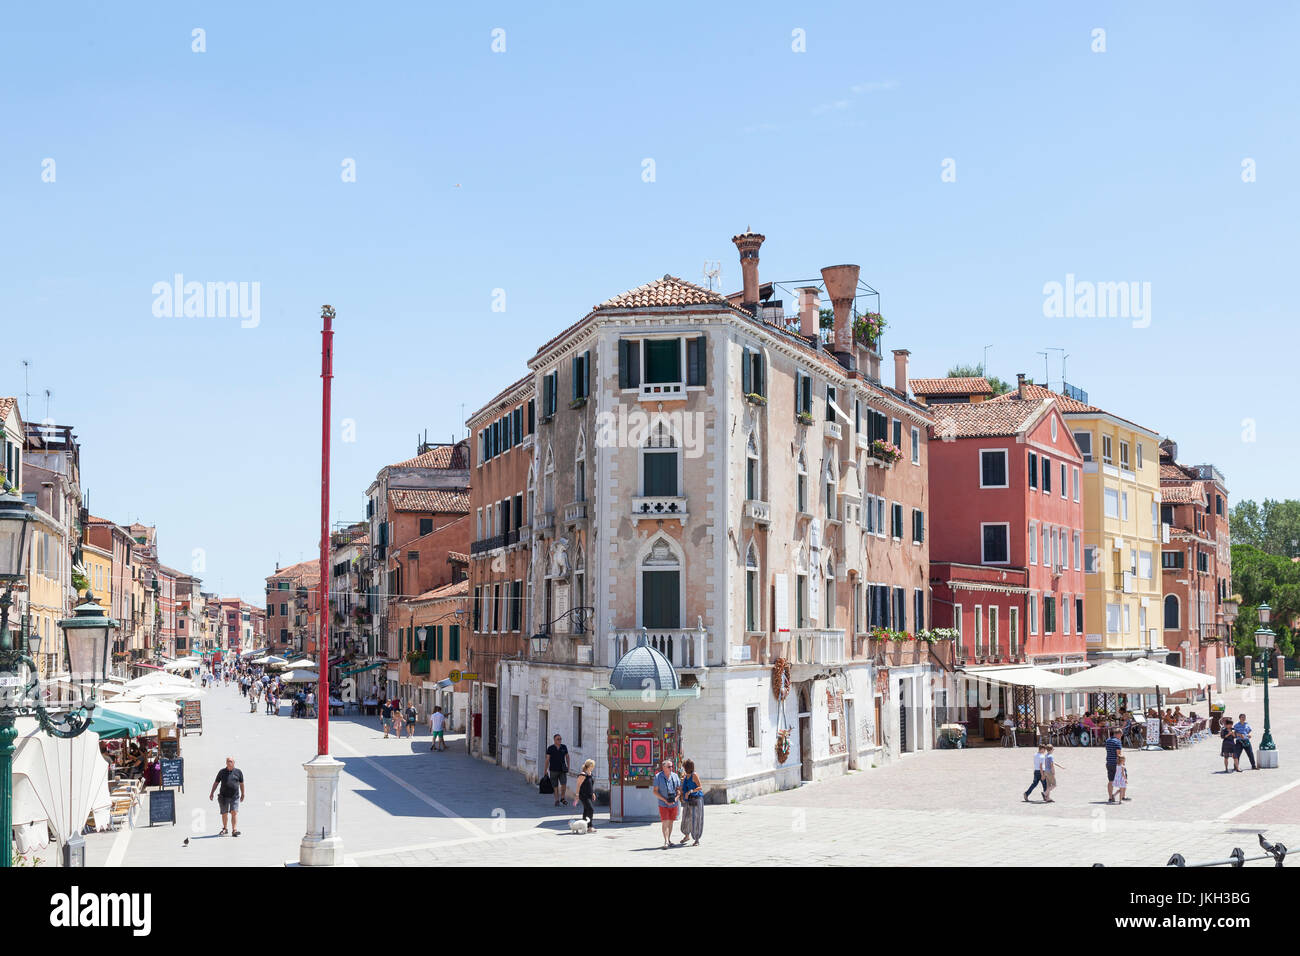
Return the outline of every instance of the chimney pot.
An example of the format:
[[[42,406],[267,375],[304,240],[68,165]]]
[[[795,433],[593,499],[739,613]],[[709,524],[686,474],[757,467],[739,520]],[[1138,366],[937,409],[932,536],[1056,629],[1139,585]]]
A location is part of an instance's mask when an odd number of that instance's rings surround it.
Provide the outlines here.
[[[743,281],[742,305],[749,308],[756,314],[759,300],[759,279],[758,274],[759,250],[765,239],[765,235],[752,233],[747,227],[747,232],[731,237],[739,252]]]
[[[904,398],[908,397],[909,384],[908,379],[908,371],[910,351],[905,349],[893,349],[895,368],[895,388]]]
[[[859,265],[838,265],[822,268],[821,273],[834,310],[834,351],[838,353],[852,353],[852,336],[851,317],[853,302],[856,294],[860,269]]]
[[[820,311],[820,289],[810,286],[797,288],[800,326],[800,335],[813,340],[819,336]]]
[[[1017,393],[1020,400],[1026,400],[1026,377],[1025,373],[1017,373]]]

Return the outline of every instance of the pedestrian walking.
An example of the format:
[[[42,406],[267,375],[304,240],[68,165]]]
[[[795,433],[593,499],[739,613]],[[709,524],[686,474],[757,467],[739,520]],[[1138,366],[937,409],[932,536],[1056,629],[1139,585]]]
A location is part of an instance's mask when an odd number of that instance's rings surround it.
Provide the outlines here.
[[[577,794],[573,802],[575,808],[580,801],[583,807],[582,817],[587,823],[587,832],[594,832],[594,778],[595,760],[587,759],[583,764],[577,779]]]
[[[683,763],[681,794],[681,805],[682,809],[681,828],[682,838],[680,843],[685,844],[689,838],[694,840],[693,845],[698,845],[703,829],[703,788],[692,760],[686,759]]]
[[[1029,788],[1024,792],[1023,797],[1024,802],[1029,802],[1030,795],[1036,788],[1041,786],[1046,796],[1046,784],[1043,775],[1046,751],[1046,744],[1039,744],[1033,759],[1034,773],[1033,780]]]
[[[385,739],[389,737],[390,726],[393,716],[392,702],[385,698],[380,701],[380,710],[381,722]]]
[[[404,714],[407,734],[408,738],[414,738],[416,732],[416,728],[418,717],[418,711],[413,701],[407,705]]]
[[[392,712],[392,719],[394,734],[396,738],[401,739],[404,725],[404,718],[402,712],[402,705],[399,698],[394,698],[390,705]]]
[[[241,770],[237,769],[233,757],[227,757],[224,768],[218,771],[209,795],[210,802],[220,788],[220,795],[218,804],[222,820],[222,829],[218,835],[223,836],[230,832],[235,837],[239,837],[238,820],[239,805],[245,798],[245,780]]]
[[[672,826],[677,819],[680,797],[680,779],[673,769],[673,760],[664,760],[661,764],[661,769],[654,777],[654,788],[657,799],[663,839],[663,849],[668,849],[671,845]]]
[[[1115,803],[1113,778],[1122,749],[1122,741],[1119,735],[1118,728],[1114,728],[1105,743],[1106,757],[1106,769],[1108,792],[1108,803]]]
[[[429,720],[432,739],[430,749],[446,750],[444,733],[446,718],[440,706],[435,706]]]
[[[566,783],[569,770],[569,756],[567,747],[562,744],[561,734],[554,734],[553,743],[546,751],[547,765],[552,784],[556,789],[556,795],[555,806],[561,805],[566,800]]]
[[[1058,766],[1055,761],[1053,745],[1048,744],[1045,748],[1043,773],[1044,791],[1044,802],[1054,802],[1050,795],[1057,787],[1055,771]]]
[[[1233,725],[1228,719],[1222,719],[1220,728],[1221,744],[1221,755],[1224,765],[1224,773],[1234,772],[1229,766],[1229,760],[1237,758],[1236,740]]]
[[[1252,769],[1258,770],[1250,738],[1252,729],[1246,720],[1246,715],[1242,713],[1233,728],[1236,739],[1236,747],[1234,757],[1234,770],[1240,773],[1240,757],[1244,751],[1250,762]]]
[[[1123,755],[1119,755],[1114,778],[1114,785],[1120,802],[1129,800],[1126,795],[1128,783],[1128,775],[1126,767],[1126,759]]]

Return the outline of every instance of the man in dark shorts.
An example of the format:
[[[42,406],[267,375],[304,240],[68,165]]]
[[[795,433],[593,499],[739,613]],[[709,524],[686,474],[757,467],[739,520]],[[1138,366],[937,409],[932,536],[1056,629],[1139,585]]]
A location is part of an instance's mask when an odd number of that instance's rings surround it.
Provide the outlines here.
[[[1112,803],[1116,802],[1113,781],[1118,763],[1118,758],[1122,750],[1122,742],[1119,729],[1114,728],[1105,743],[1106,755],[1106,767],[1108,791],[1108,802]]]
[[[565,800],[566,783],[569,770],[569,757],[567,747],[562,744],[561,735],[555,734],[553,738],[553,744],[546,749],[547,764],[549,775],[556,794],[555,805],[559,805]]]
[[[239,806],[245,795],[245,786],[243,772],[235,768],[234,757],[227,757],[225,767],[217,774],[210,792],[209,799],[220,790],[219,807],[222,819],[222,829],[218,835],[226,835],[229,831],[235,838],[240,835],[237,822]]]
[[[384,731],[384,737],[388,739],[390,725],[393,719],[393,708],[391,702],[385,698],[380,700],[380,707],[379,705],[381,720]]]

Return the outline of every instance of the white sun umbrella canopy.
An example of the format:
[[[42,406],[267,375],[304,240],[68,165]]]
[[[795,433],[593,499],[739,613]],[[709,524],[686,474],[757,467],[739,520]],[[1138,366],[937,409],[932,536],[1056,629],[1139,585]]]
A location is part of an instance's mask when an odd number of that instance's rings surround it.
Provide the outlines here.
[[[192,681],[183,677],[173,674],[158,671],[154,671],[127,682],[123,686],[126,691],[137,691],[143,689],[161,687],[192,688],[194,686]]]
[[[206,690],[188,684],[184,686],[164,685],[136,688],[132,692],[134,696],[141,698],[177,701],[190,700],[199,700],[206,696]]]
[[[110,709],[114,712],[149,720],[156,726],[174,726],[178,723],[175,703],[159,697],[143,697],[133,696],[128,698],[118,697],[112,701]]]
[[[1166,673],[1144,660],[1123,661],[1112,660],[1064,677],[1058,686],[1061,690],[1078,692],[1169,693],[1194,688],[1196,684],[1179,675]]]
[[[99,751],[99,735],[90,730],[73,739],[62,739],[45,735],[34,718],[20,717],[17,723],[19,737],[13,763],[13,774],[25,776],[32,788],[27,796],[40,803],[50,827],[62,844],[80,831],[89,814],[111,808],[108,786],[108,765]],[[24,816],[32,815],[24,799]]]
[[[164,671],[177,672],[177,673],[188,670],[196,670],[202,667],[202,660],[194,657],[189,657],[166,662],[163,666]]]
[[[1172,665],[1153,659],[1148,659],[1135,662],[1136,663],[1168,673],[1173,678],[1181,678],[1187,682],[1186,689],[1205,688],[1216,684],[1216,678],[1212,675],[1189,669]]]
[[[299,669],[284,672],[280,677],[286,683],[316,683],[319,679],[319,675],[314,671]]]
[[[285,665],[287,668],[300,669],[317,669],[317,663],[307,658],[301,658],[289,662]]]

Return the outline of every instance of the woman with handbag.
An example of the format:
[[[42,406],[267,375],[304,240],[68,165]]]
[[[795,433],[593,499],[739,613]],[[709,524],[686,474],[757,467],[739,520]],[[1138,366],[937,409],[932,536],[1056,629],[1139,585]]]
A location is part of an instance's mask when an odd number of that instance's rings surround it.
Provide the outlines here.
[[[577,779],[577,795],[572,803],[576,807],[580,800],[583,807],[582,816],[587,822],[587,832],[594,832],[594,778],[595,760],[587,759],[582,766]]]
[[[683,762],[682,789],[682,816],[681,829],[683,834],[680,844],[685,844],[689,838],[694,840],[693,845],[698,845],[703,829],[703,787],[692,760],[688,759]]]

